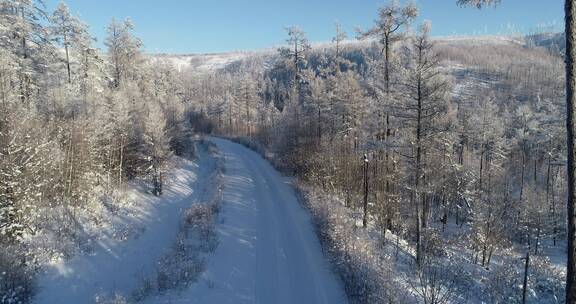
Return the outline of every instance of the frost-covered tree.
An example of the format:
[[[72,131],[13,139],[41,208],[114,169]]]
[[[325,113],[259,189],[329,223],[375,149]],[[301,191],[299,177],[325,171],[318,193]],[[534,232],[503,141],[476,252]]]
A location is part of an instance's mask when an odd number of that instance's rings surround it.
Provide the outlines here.
[[[392,164],[395,160],[393,158],[394,151],[390,148],[392,145],[392,138],[394,127],[390,112],[391,104],[397,99],[392,95],[393,87],[392,89],[393,82],[391,78],[393,63],[394,50],[395,44],[404,39],[406,32],[418,14],[418,9],[412,2],[402,6],[398,1],[393,0],[378,9],[378,16],[373,26],[364,32],[359,31],[359,39],[373,38],[378,41],[379,55],[370,66],[370,77],[368,81],[372,97],[377,101],[378,105],[376,109],[378,131],[374,134],[377,140],[381,141],[379,152],[379,160],[373,165],[381,165],[380,175],[384,180],[383,193],[384,205],[390,205],[390,200],[392,200],[394,187],[392,179],[395,173]]]
[[[54,57],[55,49],[50,43],[48,30],[43,26],[47,15],[44,3],[39,0],[10,0],[0,2],[0,20],[2,35],[1,43],[4,48],[12,53],[17,64],[18,92],[20,99],[23,103],[28,102],[42,85],[40,74],[45,73],[50,61]]]
[[[86,37],[89,37],[86,26],[75,17],[71,16],[68,8],[65,3],[60,2],[50,19],[52,25],[51,28],[51,34],[54,36],[57,43],[64,47],[66,69],[69,83],[72,83],[72,76],[70,54],[71,49],[74,48],[79,51],[89,48]]]
[[[332,42],[336,45],[336,49],[335,55],[337,62],[340,57],[341,44],[347,39],[347,35],[345,31],[342,28],[341,24],[338,21],[335,25],[335,35],[332,39]]]
[[[133,28],[129,22],[112,23],[107,41],[109,49],[109,61],[95,48],[85,26],[79,19],[72,17],[63,2],[53,13],[47,12],[42,1],[22,0],[0,1],[0,177],[0,298],[0,302],[24,303],[30,300],[35,269],[44,257],[35,255],[40,252],[69,257],[85,240],[81,229],[84,224],[100,225],[104,219],[102,206],[116,208],[114,198],[128,179],[139,177],[150,178],[154,194],[161,194],[164,181],[162,177],[168,166],[172,151],[184,155],[184,151],[194,152],[189,142],[191,129],[184,100],[182,75],[174,69],[142,60],[140,54],[141,42],[132,34]],[[47,248],[36,248],[34,241],[38,237]]]
[[[292,26],[285,29],[287,30],[288,37],[286,40],[287,47],[280,48],[279,51],[281,55],[291,60],[293,65],[294,75],[295,79],[295,83],[297,83],[300,75],[301,70],[306,66],[306,56],[305,52],[310,49],[310,45],[306,36],[304,32],[298,26]]]
[[[379,15],[374,26],[365,32],[360,32],[360,38],[376,38],[381,46],[381,52],[384,56],[384,80],[386,93],[390,91],[390,70],[391,54],[394,43],[401,40],[406,29],[417,16],[418,14],[418,9],[414,4],[410,3],[402,7],[397,1],[393,1],[379,9]]]
[[[167,168],[166,163],[170,154],[170,139],[167,132],[166,119],[159,105],[155,103],[150,103],[148,107],[148,115],[144,122],[144,150],[146,163],[145,171],[152,177],[153,193],[155,195],[161,195],[163,190],[163,177]]]
[[[304,32],[298,26],[292,26],[285,29],[287,30],[288,37],[286,41],[287,46],[279,49],[280,55],[291,62],[293,77],[293,94],[292,98],[293,102],[297,102],[299,104],[303,103],[302,81],[306,81],[304,79],[303,71],[306,67],[307,63],[306,56],[306,52],[310,50],[310,45]]]
[[[239,84],[234,93],[234,99],[238,104],[239,107],[241,107],[241,113],[240,117],[242,117],[244,127],[246,136],[251,137],[253,132],[254,125],[254,119],[256,114],[253,113],[256,107],[259,102],[256,89],[256,85],[253,80],[249,76],[245,76]]]
[[[134,27],[130,19],[120,22],[119,23],[114,17],[108,26],[107,31],[108,36],[105,41],[105,44],[108,49],[108,54],[112,67],[114,76],[112,78],[114,87],[119,88],[125,80],[129,80],[134,77],[135,71],[140,61],[140,55],[142,44],[141,40],[134,36],[133,31]]]
[[[439,133],[437,127],[438,118],[446,112],[447,107],[449,84],[438,72],[439,60],[429,36],[431,24],[427,23],[421,26],[418,34],[414,39],[412,48],[409,53],[405,78],[403,83],[405,98],[404,102],[397,105],[397,112],[395,116],[402,118],[410,129],[411,134],[408,143],[411,155],[410,160],[412,170],[411,179],[413,183],[411,197],[412,205],[415,209],[416,220],[417,264],[421,264],[423,252],[421,246],[422,228],[427,226],[425,222],[427,218],[428,207],[425,192],[428,172],[427,167],[426,155],[430,152],[430,144]]]

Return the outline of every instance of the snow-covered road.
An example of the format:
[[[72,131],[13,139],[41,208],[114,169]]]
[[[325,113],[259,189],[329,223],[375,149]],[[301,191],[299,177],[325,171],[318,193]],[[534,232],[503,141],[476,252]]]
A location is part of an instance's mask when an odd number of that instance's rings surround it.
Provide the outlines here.
[[[287,179],[283,177],[266,161],[256,153],[240,145],[223,139],[210,138],[216,144],[225,160],[223,204],[218,225],[219,245],[214,254],[208,258],[207,270],[201,279],[187,290],[179,293],[172,293],[152,299],[148,303],[261,303],[268,304],[345,303],[346,299],[340,283],[336,275],[332,273],[322,251],[309,216],[299,203]]]
[[[219,243],[215,251],[207,257],[206,270],[198,280],[185,289],[168,290],[161,294],[151,295],[145,299],[144,303],[194,303],[221,304],[262,303],[267,304],[346,303],[346,298],[339,280],[331,270],[323,254],[308,213],[299,203],[287,179],[283,177],[266,161],[256,153],[238,144],[223,139],[209,138],[217,146],[224,160],[224,185],[222,206],[216,227]],[[125,221],[135,222],[146,228],[139,237],[123,241],[116,240],[112,237],[103,237],[92,253],[79,255],[69,260],[59,261],[49,266],[39,279],[39,290],[34,303],[94,303],[97,294],[109,296],[117,292],[128,297],[142,282],[142,275],[153,272],[157,259],[175,243],[181,211],[195,201],[201,201],[212,186],[207,178],[214,166],[214,160],[201,152],[197,162],[183,161],[173,172],[173,178],[162,197],[158,198],[134,190],[135,198],[140,201],[138,209],[139,215]]]

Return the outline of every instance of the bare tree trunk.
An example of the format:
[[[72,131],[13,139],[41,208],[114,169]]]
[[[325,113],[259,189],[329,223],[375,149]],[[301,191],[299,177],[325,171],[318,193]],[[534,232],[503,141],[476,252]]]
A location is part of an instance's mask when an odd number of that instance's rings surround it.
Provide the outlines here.
[[[416,259],[416,263],[418,268],[420,268],[422,263],[422,237],[421,224],[422,220],[421,219],[420,202],[418,201],[418,197],[419,195],[417,190],[415,190],[414,192],[413,190],[414,199],[413,199],[416,206]]]
[[[526,254],[525,261],[525,267],[523,283],[522,303],[523,304],[527,303],[526,302],[527,289],[528,281],[529,262],[530,258],[530,250],[528,249]]]
[[[229,101],[228,113],[229,117],[229,133],[232,134],[232,108],[231,101]]]
[[[20,94],[21,94],[20,98],[22,103],[25,103],[27,100],[28,92],[28,88],[27,84],[28,78],[26,74],[25,73],[21,73],[20,77]],[[26,38],[26,36],[22,35],[21,43],[22,51],[22,58],[27,60],[28,56]],[[25,14],[24,7],[22,7],[21,10],[22,23],[25,24],[26,20],[25,19]]]
[[[489,267],[493,253],[494,249],[494,247],[491,247],[489,253],[487,262],[486,267],[488,270],[489,268]]]
[[[525,153],[526,152],[522,151],[522,160],[521,175],[521,179],[520,196],[519,198],[521,202],[523,200],[524,186],[525,173],[526,163],[526,158]]]
[[[385,128],[384,132],[385,150],[385,165],[384,163],[385,172],[384,176],[385,182],[385,199],[389,202],[391,196],[390,193],[390,169],[389,167],[390,153],[388,144],[391,133],[390,124],[390,116],[387,111],[385,114]],[[390,50],[390,40],[387,35],[385,38],[384,52],[385,58],[385,68],[384,72],[385,80],[385,89],[387,97],[391,96],[390,95],[390,68],[389,70],[391,53]]]
[[[25,33],[24,35],[23,33],[21,42],[22,50],[22,57],[25,59],[29,58],[28,57],[27,46]],[[25,12],[25,8],[23,7],[21,7],[21,12],[22,24],[26,24]]]
[[[363,205],[364,209],[363,222],[363,227],[365,228],[367,227],[368,213],[368,158],[367,154],[364,154],[364,159],[363,157],[364,165],[363,163],[364,171],[364,192]]]
[[[576,77],[575,79],[576,68],[573,61],[576,56],[576,47],[575,43],[576,37],[576,4],[574,0],[565,0],[565,20],[566,42],[566,86],[567,108],[567,164],[568,186],[567,209],[567,250],[568,254],[567,259],[566,296],[566,303],[576,303],[576,271],[575,267],[576,259],[576,216],[575,212],[576,194],[576,176],[574,160],[574,153],[576,149],[574,117],[576,102],[576,95],[574,95],[574,89],[576,86]]]
[[[118,186],[121,187],[123,180],[122,181],[123,176],[123,172],[124,148],[124,141],[123,136],[121,136],[120,141],[120,146],[119,165],[119,172],[118,176],[119,180]]]
[[[552,158],[551,154],[548,158],[547,166],[546,181],[546,200],[548,204],[550,201],[550,194],[551,168],[551,158]]]
[[[418,93],[417,116],[416,139],[416,146],[415,173],[414,202],[416,205],[416,215],[417,219],[416,224],[417,243],[416,262],[418,267],[422,266],[421,265],[422,259],[422,234],[421,230],[422,226],[422,213],[420,205],[420,193],[419,189],[420,185],[421,155],[421,145],[422,111],[421,86],[420,79],[418,79]]]
[[[70,61],[69,52],[68,41],[66,33],[65,32],[63,36],[64,38],[64,43],[66,59],[67,72],[68,78],[68,83],[71,83],[71,72]]]
[[[537,255],[538,253],[539,245],[541,234],[541,229],[540,218],[538,221],[538,225],[537,230],[535,242],[534,247],[535,245],[534,254]]]
[[[483,181],[482,177],[483,177],[484,153],[484,151],[481,151],[480,158],[479,176],[479,190],[482,191]]]
[[[458,163],[461,165],[463,165],[463,161],[464,151],[465,147],[463,142],[461,142],[458,153]]]
[[[486,224],[485,238],[483,242],[482,253],[482,260],[481,264],[483,267],[487,266],[487,256],[489,247],[489,243],[491,234],[491,212],[490,215]]]
[[[322,133],[321,116],[321,109],[319,105],[318,107],[318,113],[317,132],[318,142],[320,146],[321,139],[322,137]]]
[[[385,39],[384,47],[385,59],[385,64],[384,68],[385,68],[384,74],[385,78],[385,89],[387,94],[390,93],[390,85],[389,87],[390,81],[389,72],[390,52],[390,40],[388,36],[386,36]]]
[[[537,181],[537,174],[538,160],[535,154],[534,161],[534,166],[533,170],[534,168],[533,174],[534,182],[536,185]]]
[[[69,163],[68,182],[67,196],[71,198],[72,192],[73,181],[74,163],[74,153],[73,140],[71,136],[70,143],[70,148]]]
[[[246,88],[245,97],[245,103],[247,119],[246,135],[249,137],[251,137],[251,120],[249,106],[249,97],[248,88]]]
[[[108,193],[111,193],[112,187],[112,180],[113,160],[113,143],[111,138],[109,145],[110,144],[108,151],[108,161],[107,180],[107,188]]]
[[[559,169],[557,169],[556,174],[555,172],[553,177],[552,175],[551,182],[551,207],[553,222],[553,245],[556,246],[557,244],[558,228],[557,211],[554,188],[555,186],[555,176],[559,173]]]

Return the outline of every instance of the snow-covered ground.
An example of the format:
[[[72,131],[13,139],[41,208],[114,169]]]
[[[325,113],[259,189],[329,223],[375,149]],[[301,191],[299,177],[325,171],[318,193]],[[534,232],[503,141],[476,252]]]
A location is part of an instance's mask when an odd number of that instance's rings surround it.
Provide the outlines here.
[[[300,205],[288,179],[282,176],[266,161],[256,153],[238,144],[223,139],[209,138],[218,148],[224,160],[223,192],[222,203],[216,226],[218,245],[213,253],[206,256],[205,270],[198,280],[187,287],[165,290],[161,293],[152,293],[140,300],[146,303],[322,303],[345,303],[346,299],[341,282],[333,272],[324,256],[307,211]],[[198,160],[193,162],[179,158],[162,197],[155,197],[134,186],[127,190],[135,203],[130,217],[118,218],[119,225],[126,226],[143,227],[140,232],[122,240],[112,235],[100,236],[92,252],[79,254],[70,259],[56,261],[47,266],[38,279],[39,290],[34,303],[104,303],[118,295],[130,302],[134,300],[131,296],[157,270],[158,262],[176,243],[182,217],[182,211],[197,201],[203,201],[214,186],[210,177],[216,166],[207,149],[198,149]]]
[[[182,211],[196,201],[201,200],[209,181],[208,177],[213,169],[213,162],[205,149],[198,149],[198,161],[192,161],[176,158],[176,166],[168,178],[164,193],[161,197],[156,197],[133,185],[127,192],[134,204],[128,215],[119,217],[114,224],[126,227],[141,227],[140,231],[123,240],[114,235],[107,233],[99,237],[92,252],[78,255],[68,260],[56,261],[45,267],[45,272],[38,277],[38,293],[35,297],[35,303],[94,303],[97,298],[107,298],[117,294],[128,295],[142,284],[142,278],[155,273],[157,260],[169,250],[177,238]]]
[[[331,271],[328,263],[324,257],[309,216],[299,203],[287,179],[283,177],[266,161],[257,154],[241,145],[222,139],[210,138],[216,144],[225,160],[224,188],[222,209],[217,227],[219,244],[213,256],[209,257],[206,271],[198,282],[185,291],[171,291],[161,296],[148,299],[148,303],[277,303],[327,303],[334,304],[347,302],[342,287],[336,275]]]

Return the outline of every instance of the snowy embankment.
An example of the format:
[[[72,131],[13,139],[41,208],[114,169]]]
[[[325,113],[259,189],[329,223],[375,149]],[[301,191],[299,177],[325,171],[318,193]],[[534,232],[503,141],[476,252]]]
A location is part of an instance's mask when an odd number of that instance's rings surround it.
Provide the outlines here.
[[[345,303],[346,299],[341,282],[331,270],[323,254],[308,213],[299,203],[295,194],[287,179],[283,177],[266,161],[256,153],[241,145],[222,139],[213,138],[209,140],[216,144],[225,161],[223,201],[216,230],[220,242],[213,256],[208,257],[206,270],[199,281],[185,291],[169,291],[162,295],[148,299],[148,303],[288,303]]]
[[[137,227],[136,232],[120,239],[110,228],[102,232],[96,239],[92,250],[88,253],[79,254],[67,260],[61,259],[46,265],[44,271],[38,278],[38,292],[35,298],[35,303],[87,303],[102,302],[97,299],[110,298],[117,294],[130,296],[139,289],[146,278],[157,273],[157,264],[170,250],[177,241],[181,226],[182,212],[195,202],[205,200],[210,194],[210,175],[214,171],[215,163],[207,148],[201,146],[198,150],[198,158],[195,162],[175,157],[175,167],[167,178],[164,194],[160,197],[156,197],[135,186],[128,187],[127,194],[134,203],[112,220],[112,226]]]

